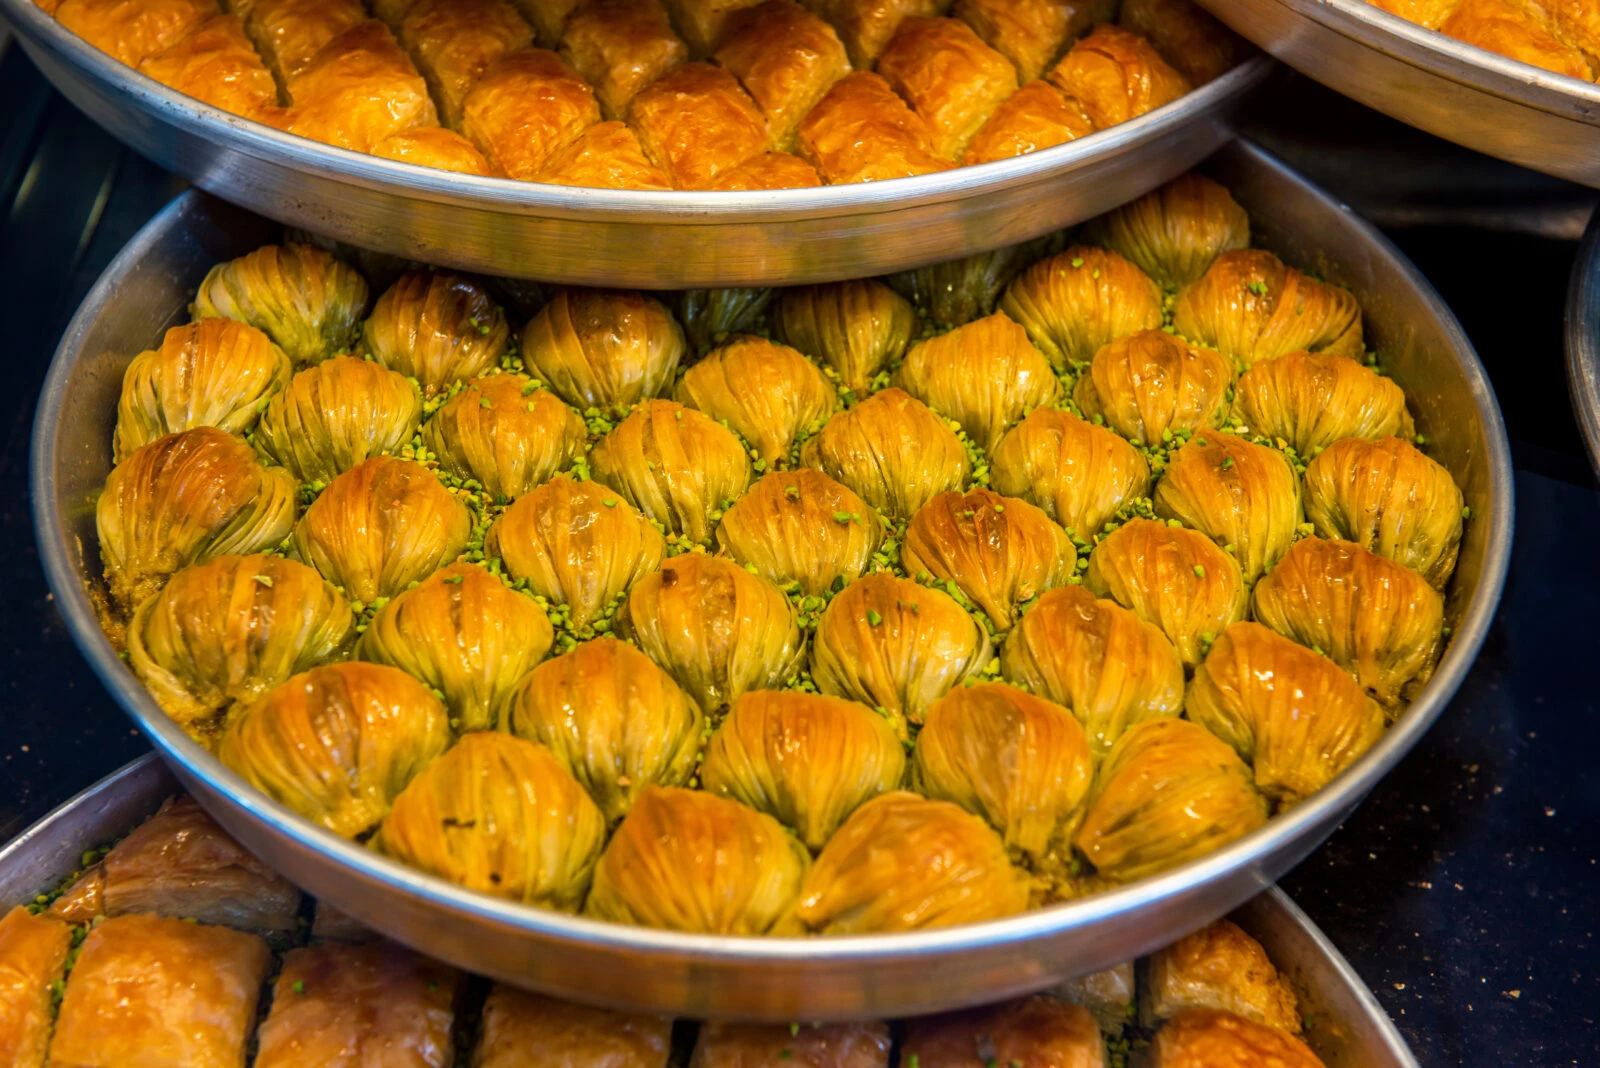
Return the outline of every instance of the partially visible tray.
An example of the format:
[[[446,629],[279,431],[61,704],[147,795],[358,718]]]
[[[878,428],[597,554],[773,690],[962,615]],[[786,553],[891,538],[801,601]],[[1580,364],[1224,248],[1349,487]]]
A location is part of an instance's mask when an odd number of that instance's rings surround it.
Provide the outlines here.
[[[278,131],[200,103],[134,71],[77,37],[28,0],[0,0],[0,17],[11,24],[23,49],[65,97],[130,147],[214,194],[283,223],[424,262],[498,275],[576,284],[652,288],[808,283],[881,274],[1015,244],[1102,213],[1188,170],[1233,136],[1232,120],[1245,99],[1272,70],[1270,58],[1258,55],[1166,107],[1071,143],[997,163],[892,181],[816,188],[733,193],[655,192],[574,188],[446,173],[338,149]]]
[[[1594,470],[1600,475],[1600,209],[1590,222],[1576,259],[1569,289],[1566,316],[1566,347],[1568,380],[1574,413],[1584,438]]]
[[[1330,1068],[1418,1068],[1402,1036],[1354,970],[1304,912],[1275,886],[1238,909],[1229,917],[1262,945],[1271,959],[1294,987],[1307,1022],[1306,1041]],[[161,802],[182,787],[153,753],[135,761],[73,797],[0,850],[0,908],[50,890],[82,865],[82,854],[123,835],[158,808]]]
[[[1218,18],[1280,60],[1358,102],[1441,137],[1510,162],[1600,188],[1600,86],[1556,74],[1459,42],[1382,10],[1362,0],[1198,0]]]

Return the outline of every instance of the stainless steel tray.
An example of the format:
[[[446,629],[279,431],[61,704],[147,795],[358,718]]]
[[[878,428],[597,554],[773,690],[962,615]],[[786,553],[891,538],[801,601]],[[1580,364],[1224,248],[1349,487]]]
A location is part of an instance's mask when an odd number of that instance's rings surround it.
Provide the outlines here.
[[[585,189],[449,174],[329,147],[252,123],[174,92],[114,60],[60,26],[28,0],[0,0],[0,17],[11,23],[23,48],[55,86],[94,120],[142,154],[217,195],[276,220],[381,251],[466,270],[568,283],[652,288],[797,283],[866,276],[946,260],[1019,242],[1101,213],[1185,171],[1231,138],[1234,112],[1271,69],[1271,59],[1259,55],[1172,105],[1078,141],[1008,161],[901,180],[824,188],[735,193],[671,193]]]
[[[903,935],[799,940],[702,937],[608,924],[514,905],[423,875],[311,825],[247,786],[169,721],[118,657],[98,627],[83,581],[98,571],[92,503],[110,466],[109,447],[121,374],[131,357],[181,317],[192,290],[210,265],[273,239],[275,226],[212,198],[185,193],[133,240],[94,288],[61,342],[39,405],[32,456],[32,490],[40,552],[59,607],[90,665],[191,791],[247,846],[306,889],[387,934],[446,960],[557,994],[691,1016],[719,1015],[782,1020],[907,1015],[1031,991],[1141,955],[1229,911],[1268,887],[1326,837],[1441,714],[1483,642],[1502,589],[1512,530],[1512,469],[1498,407],[1479,362],[1449,311],[1409,264],[1374,229],[1254,147],[1235,143],[1206,165],[1252,213],[1259,243],[1349,286],[1364,304],[1370,336],[1411,398],[1419,423],[1463,488],[1473,512],[1447,611],[1454,638],[1429,686],[1380,743],[1328,788],[1251,835],[1200,861],[1126,888],[1002,921]]]
[[[1566,313],[1566,345],[1568,381],[1574,412],[1596,473],[1600,475],[1600,209],[1590,222],[1576,259],[1569,289]]]
[[[1213,14],[1281,61],[1361,103],[1445,139],[1518,164],[1587,185],[1600,187],[1600,86],[1562,76],[1464,44],[1358,0],[1198,0]]]
[[[1302,1013],[1313,1023],[1306,1038],[1329,1068],[1418,1068],[1410,1050],[1372,994],[1334,946],[1286,894],[1274,886],[1232,913],[1231,918],[1261,943],[1280,971],[1288,977],[1299,995]],[[0,850],[0,910],[52,888],[79,866],[81,853],[126,833],[180,786],[153,753],[130,764],[76,795]]]

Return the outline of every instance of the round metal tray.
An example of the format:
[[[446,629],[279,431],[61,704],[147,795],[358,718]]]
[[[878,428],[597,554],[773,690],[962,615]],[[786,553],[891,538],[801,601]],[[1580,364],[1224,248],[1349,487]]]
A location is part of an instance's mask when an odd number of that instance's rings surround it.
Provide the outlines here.
[[[1600,209],[1590,222],[1576,259],[1569,289],[1566,313],[1566,345],[1568,381],[1574,412],[1596,473],[1600,475]]]
[[[249,122],[175,92],[117,62],[57,24],[30,0],[0,0],[0,16],[11,23],[23,48],[55,86],[95,121],[140,153],[219,196],[276,220],[365,247],[463,270],[565,283],[650,288],[794,284],[886,273],[1014,244],[1101,213],[1185,171],[1231,138],[1234,112],[1271,70],[1271,59],[1259,55],[1172,105],[1086,138],[1016,159],[908,179],[822,188],[731,193],[674,193],[574,188],[452,174],[337,149]]]
[[[1351,288],[1365,308],[1370,337],[1410,397],[1417,421],[1461,486],[1473,511],[1446,611],[1455,635],[1430,684],[1381,741],[1327,788],[1251,835],[1197,862],[1122,889],[1000,921],[910,934],[802,939],[707,937],[616,925],[530,908],[469,891],[413,870],[324,831],[248,787],[165,716],[102,635],[83,578],[99,574],[92,503],[110,468],[109,450],[121,376],[130,358],[184,316],[190,294],[209,266],[275,239],[277,227],[205,195],[186,193],[147,226],[108,269],[75,317],[58,350],[38,410],[32,456],[32,490],[40,552],[58,605],[92,668],[192,791],[234,835],[285,875],[368,925],[442,959],[567,997],[691,1016],[717,1015],[778,1020],[902,1015],[948,1008],[1037,989],[1141,955],[1227,912],[1264,890],[1326,837],[1441,714],[1480,648],[1499,598],[1509,557],[1513,508],[1510,459],[1498,407],[1477,357],[1448,310],[1409,263],[1374,229],[1256,148],[1235,143],[1205,167],[1251,212],[1258,243]]]
[[[1218,18],[1286,64],[1361,103],[1435,135],[1511,162],[1587,185],[1600,187],[1600,85],[1558,75],[1460,42],[1358,0],[1198,0]]]
[[[1329,940],[1283,891],[1273,887],[1233,912],[1229,917],[1261,943],[1269,957],[1296,990],[1303,1015],[1312,1022],[1305,1037],[1329,1068],[1417,1068],[1417,1064],[1400,1034],[1366,986]],[[125,766],[61,805],[0,850],[0,912],[11,902],[24,902],[52,888],[80,866],[82,853],[127,833],[181,786],[153,753]]]

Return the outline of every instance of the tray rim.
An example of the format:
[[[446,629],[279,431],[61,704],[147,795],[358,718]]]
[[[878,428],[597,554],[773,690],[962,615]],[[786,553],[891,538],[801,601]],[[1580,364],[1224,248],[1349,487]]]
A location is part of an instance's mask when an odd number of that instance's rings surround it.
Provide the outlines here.
[[[1566,367],[1572,408],[1585,442],[1593,471],[1600,476],[1600,209],[1596,209],[1581,240],[1570,279],[1565,317]]]
[[[1204,858],[1128,886],[1000,920],[913,933],[799,938],[704,936],[620,925],[532,908],[476,893],[406,867],[323,830],[250,788],[167,717],[114,652],[97,623],[69,549],[55,485],[56,431],[76,350],[123,278],[202,195],[193,191],[180,195],[135,236],[97,282],[64,335],[38,405],[30,464],[35,526],[41,559],[58,605],[81,651],[108,690],[202,802],[214,791],[227,797],[226,826],[233,817],[270,829],[294,847],[337,865],[342,878],[393,889],[427,910],[446,910],[481,928],[513,929],[555,948],[659,956],[663,961],[754,965],[777,962],[861,966],[891,958],[908,961],[1070,936],[1075,929],[1108,923],[1223,884],[1229,875],[1268,886],[1260,861],[1299,850],[1297,859],[1324,840],[1317,827],[1333,828],[1412,747],[1440,716],[1474,662],[1497,610],[1509,565],[1514,497],[1509,449],[1497,401],[1474,349],[1450,311],[1409,260],[1372,226],[1260,148],[1238,141],[1224,150],[1296,184],[1327,211],[1338,213],[1376,251],[1412,279],[1454,350],[1483,420],[1488,483],[1495,492],[1491,511],[1474,519],[1489,525],[1481,585],[1465,609],[1426,692],[1367,754],[1326,788],[1262,828]]]

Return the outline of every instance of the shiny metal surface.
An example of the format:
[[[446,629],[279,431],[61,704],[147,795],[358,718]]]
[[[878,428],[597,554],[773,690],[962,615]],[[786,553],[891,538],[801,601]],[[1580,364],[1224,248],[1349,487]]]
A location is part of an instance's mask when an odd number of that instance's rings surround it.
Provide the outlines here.
[[[1281,890],[1273,887],[1232,913],[1230,918],[1263,944],[1270,958],[1295,986],[1305,1016],[1314,1022],[1307,1038],[1329,1068],[1416,1068],[1416,1062],[1393,1025],[1356,973],[1316,926]],[[180,786],[153,753],[130,764],[76,795],[0,850],[0,911],[52,888],[79,866],[81,853],[127,833]]]
[[[1221,20],[1283,62],[1359,102],[1430,133],[1496,157],[1583,184],[1600,187],[1600,86],[1545,71],[1448,38],[1359,0],[1197,0]]]
[[[1569,289],[1566,313],[1566,339],[1568,383],[1574,412],[1596,472],[1600,475],[1600,209],[1591,219],[1576,259]]]
[[[1471,346],[1437,296],[1381,235],[1259,150],[1235,143],[1206,164],[1252,214],[1261,244],[1350,287],[1366,308],[1369,336],[1411,398],[1417,421],[1462,486],[1473,512],[1447,612],[1455,636],[1427,689],[1374,749],[1326,789],[1267,826],[1207,858],[1130,887],[1001,921],[916,934],[800,940],[701,937],[619,926],[517,906],[428,877],[321,830],[258,794],[191,740],[159,710],[101,633],[85,590],[84,575],[99,573],[91,504],[109,468],[109,448],[120,377],[129,359],[183,314],[189,293],[213,262],[254,248],[273,235],[271,224],[194,192],[178,199],[135,239],[96,285],[63,338],[40,401],[32,457],[33,500],[41,557],[62,614],[93,669],[193,792],[246,845],[307,890],[403,942],[476,971],[575,999],[692,1016],[731,1016],[778,1020],[907,1015],[1021,993],[1141,955],[1235,908],[1265,889],[1322,841],[1443,712],[1483,641],[1503,585],[1511,538],[1512,486],[1508,447],[1496,402]]]
[[[799,283],[865,276],[936,262],[1008,245],[1081,221],[1153,188],[1189,168],[1228,140],[1237,107],[1271,70],[1271,60],[1261,55],[1170,106],[1070,144],[1007,161],[896,181],[810,189],[731,193],[668,193],[584,189],[451,174],[336,149],[255,124],[178,94],[111,59],[57,24],[30,0],[0,0],[0,16],[11,23],[24,50],[67,98],[130,147],[211,192],[281,222],[386,252],[462,269],[566,283],[656,288]]]

